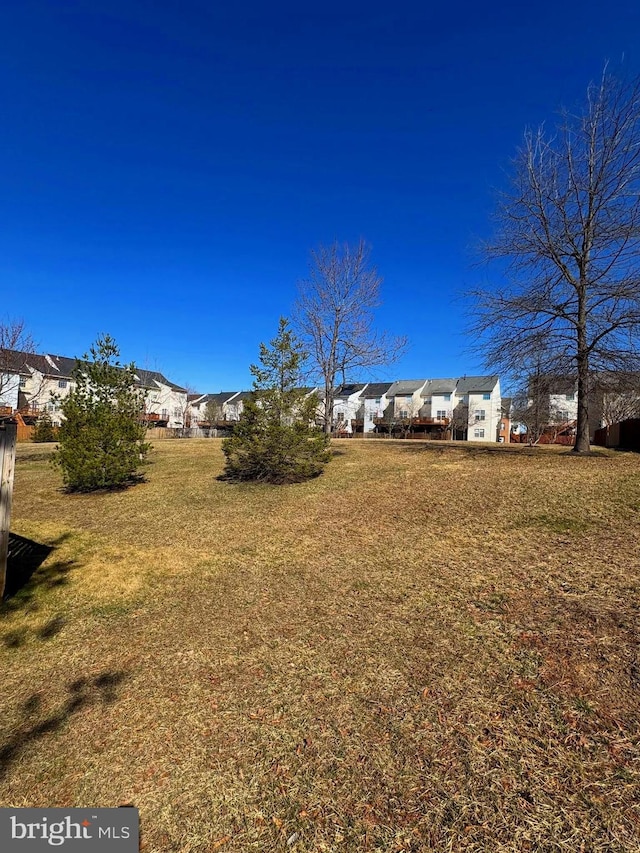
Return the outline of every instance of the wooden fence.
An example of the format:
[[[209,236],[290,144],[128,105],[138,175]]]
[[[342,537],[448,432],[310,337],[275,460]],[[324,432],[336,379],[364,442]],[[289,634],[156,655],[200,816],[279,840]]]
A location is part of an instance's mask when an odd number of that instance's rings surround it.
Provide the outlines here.
[[[594,443],[600,446],[612,448],[620,448],[632,450],[640,450],[640,419],[628,419],[597,430],[594,437]]]
[[[19,442],[32,441],[33,437],[34,429],[35,429],[33,425],[17,424],[17,441]]]
[[[17,428],[15,423],[0,423],[0,602],[5,593],[6,575],[12,498],[15,461],[16,438]]]

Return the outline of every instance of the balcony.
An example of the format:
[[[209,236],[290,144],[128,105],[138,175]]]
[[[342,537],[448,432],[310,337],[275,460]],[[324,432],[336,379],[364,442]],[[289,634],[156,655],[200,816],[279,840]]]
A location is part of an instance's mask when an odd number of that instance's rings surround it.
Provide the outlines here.
[[[435,426],[446,427],[450,425],[450,418],[428,418],[422,417],[404,418],[397,416],[392,418],[374,418],[373,421],[376,426],[404,426],[408,427],[425,426]]]

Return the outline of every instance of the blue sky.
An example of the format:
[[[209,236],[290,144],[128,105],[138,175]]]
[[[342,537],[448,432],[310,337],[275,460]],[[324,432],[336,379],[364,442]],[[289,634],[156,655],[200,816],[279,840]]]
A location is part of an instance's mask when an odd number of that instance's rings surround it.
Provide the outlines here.
[[[410,338],[410,351],[394,368],[372,371],[372,378],[444,376],[483,371],[471,340],[464,335],[464,302],[456,298],[470,286],[491,280],[474,265],[473,245],[490,234],[493,199],[526,126],[552,120],[558,105],[579,102],[589,80],[599,76],[605,59],[635,75],[640,72],[640,4],[629,2],[449,3],[223,3],[206,0],[65,0],[23,0],[3,7],[0,40],[1,133],[0,266],[6,316],[23,318],[43,351],[72,356],[82,354],[100,332],[109,332],[119,343],[124,358],[206,392],[250,386],[249,364],[257,359],[258,343],[274,336],[279,316],[290,314],[298,280],[306,276],[310,250],[322,242],[367,240],[383,282],[379,326]]]

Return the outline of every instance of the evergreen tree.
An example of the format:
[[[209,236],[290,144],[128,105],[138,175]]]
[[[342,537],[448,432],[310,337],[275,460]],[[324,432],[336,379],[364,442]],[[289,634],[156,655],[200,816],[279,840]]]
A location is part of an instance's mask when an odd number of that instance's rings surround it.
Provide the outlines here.
[[[144,393],[135,386],[135,368],[133,364],[122,366],[118,359],[119,350],[114,340],[108,334],[100,337],[74,369],[75,388],[61,401],[61,410],[64,417],[58,435],[59,444],[53,462],[61,468],[65,485],[69,491],[89,491],[98,489],[121,487],[140,479],[139,468],[143,465],[150,446],[144,442],[145,428],[140,421]]]
[[[250,369],[254,379],[252,396],[244,402],[243,411],[231,437],[223,441],[222,448],[226,458],[225,477],[231,480],[252,480],[281,484],[301,481],[319,475],[330,458],[329,440],[315,424],[318,400],[300,387],[302,366],[305,356],[302,345],[291,331],[287,320],[281,317],[277,336],[268,346],[260,344],[260,366],[252,365]]]
[[[56,431],[53,425],[49,412],[45,410],[42,414],[40,414],[34,428],[32,440],[37,443],[52,442],[56,440]]]

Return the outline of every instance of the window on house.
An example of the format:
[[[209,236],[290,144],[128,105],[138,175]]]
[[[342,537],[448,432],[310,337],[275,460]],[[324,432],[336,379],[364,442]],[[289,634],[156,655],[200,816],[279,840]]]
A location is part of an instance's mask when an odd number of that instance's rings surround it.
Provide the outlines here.
[[[344,419],[344,413],[342,412],[338,412],[336,417],[337,421],[338,422],[342,422]]]
[[[26,382],[27,382],[26,378],[22,377],[20,378],[19,379],[19,387],[22,388],[26,387]]]
[[[436,414],[436,418],[438,419],[442,419],[446,418],[446,410],[437,410]]]
[[[564,410],[559,412],[560,420],[564,422],[569,421],[570,419],[568,410]]]
[[[449,393],[445,393],[443,396],[444,401],[450,401],[451,399],[451,394]]]
[[[381,398],[377,398],[374,400],[374,404],[377,406],[379,406],[381,403]]]
[[[180,419],[181,417],[181,412],[180,408],[175,408],[174,411],[174,419]]]
[[[475,413],[475,420],[478,421],[484,421],[486,418],[486,411],[484,410],[477,410]]]
[[[67,380],[65,379],[62,379],[58,380],[58,387],[61,388],[66,388],[67,386]]]
[[[574,401],[575,397],[575,394],[573,393],[569,394],[566,394],[566,401]]]
[[[475,429],[474,432],[474,438],[484,438],[485,434],[485,430],[483,429]]]
[[[168,414],[169,414],[167,409],[162,409],[161,414],[162,419],[168,419]]]
[[[490,392],[486,392],[484,393],[483,394],[483,400],[489,400],[491,399],[491,395]]]
[[[399,416],[401,419],[405,419],[408,418],[408,410],[404,409],[400,410]]]

